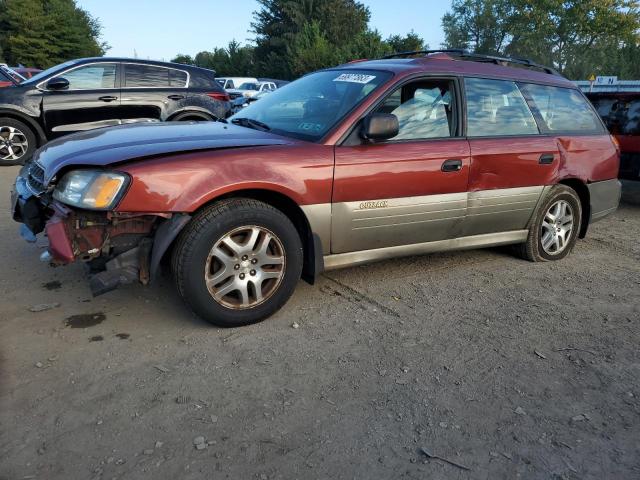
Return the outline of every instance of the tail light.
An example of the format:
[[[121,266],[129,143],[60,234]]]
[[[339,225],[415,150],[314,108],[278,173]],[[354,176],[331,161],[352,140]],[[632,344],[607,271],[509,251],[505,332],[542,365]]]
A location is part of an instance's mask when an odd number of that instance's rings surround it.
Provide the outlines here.
[[[230,96],[225,92],[208,92],[210,93],[206,93],[206,95],[215,100],[226,102],[230,101]]]
[[[618,153],[619,155],[621,151],[620,143],[618,139],[613,135],[610,135],[610,137]]]

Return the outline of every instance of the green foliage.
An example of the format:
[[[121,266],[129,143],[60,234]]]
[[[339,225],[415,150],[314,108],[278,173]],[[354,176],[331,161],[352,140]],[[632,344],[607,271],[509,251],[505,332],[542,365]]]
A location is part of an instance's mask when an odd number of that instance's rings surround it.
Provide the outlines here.
[[[392,52],[407,52],[412,51],[425,50],[430,47],[424,43],[423,39],[412,30],[412,31],[405,35],[404,37],[399,35],[393,35],[387,38],[386,42]]]
[[[253,76],[255,68],[254,65],[253,48],[249,46],[243,46],[233,39],[226,48],[214,48],[213,51],[200,51],[194,58],[189,55],[180,54],[173,58],[172,62],[194,65],[214,70],[220,76],[238,75],[239,76]]]
[[[586,78],[590,73],[637,77],[640,72],[638,49],[640,22],[639,2],[626,0],[454,0],[450,12],[443,17],[442,22],[446,40],[444,45],[450,48],[466,48],[479,53],[504,54],[531,58],[541,63],[553,66],[569,78]]]
[[[109,46],[99,41],[101,27],[99,21],[77,5],[75,0],[0,0],[0,47],[7,62],[13,64],[23,64],[42,68],[46,68],[74,58],[104,55]]]
[[[319,22],[313,21],[314,22],[304,24],[302,30],[294,37],[291,48],[291,62],[290,67],[294,76],[299,76],[311,71],[317,70],[326,66],[334,64],[340,61],[340,54],[331,44],[321,30]]]
[[[258,76],[291,79],[311,71],[363,58],[376,58],[396,51],[417,50],[424,48],[424,41],[413,31],[404,36],[394,35],[384,41],[378,30],[371,30],[368,26],[370,15],[368,8],[356,0],[258,0],[260,7],[254,14],[254,21],[251,26],[256,36],[254,46],[241,46],[234,41],[225,49],[216,48],[210,52],[200,52],[195,58],[185,55],[178,55],[173,61],[193,64],[214,69],[220,75]]]

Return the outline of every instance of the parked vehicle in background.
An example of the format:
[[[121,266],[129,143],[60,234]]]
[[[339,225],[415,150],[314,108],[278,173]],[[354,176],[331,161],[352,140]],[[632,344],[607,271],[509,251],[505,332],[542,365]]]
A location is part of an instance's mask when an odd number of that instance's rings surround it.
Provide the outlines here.
[[[26,79],[28,79],[41,72],[42,72],[42,69],[35,68],[29,67],[25,67],[21,65],[20,65],[16,67],[12,67],[13,70],[18,73]]]
[[[246,103],[245,105],[247,106],[252,103],[263,98],[267,95],[271,93],[272,93],[273,90],[265,90],[261,92],[260,92],[256,95],[252,97],[246,98]]]
[[[588,93],[587,96],[593,104],[609,130],[616,138],[620,146],[621,153],[620,178],[631,180],[640,180],[640,92],[635,93],[615,92],[608,92],[604,93]]]
[[[51,68],[17,84],[0,90],[0,134],[4,131],[5,142],[0,151],[0,165],[19,164],[29,159],[37,147],[52,139],[69,133],[129,123],[190,120],[205,121],[226,118],[230,112],[229,96],[215,80],[215,72],[192,66],[135,59],[99,57],[73,60]]]
[[[233,90],[229,91],[232,104],[232,111],[234,114],[243,108],[247,107],[251,103],[260,99],[276,90],[277,88],[273,82],[261,82],[257,84],[248,84],[252,88]],[[255,86],[259,90],[251,90]]]
[[[258,79],[253,77],[219,77],[215,79],[225,90],[236,89],[242,84],[247,83],[258,83]]]
[[[290,83],[290,81],[276,79],[268,78],[258,78],[259,83],[260,82],[271,82],[275,84],[277,88],[281,88],[286,85]]]
[[[559,260],[567,256],[592,223],[616,211],[620,197],[619,152],[595,110],[576,86],[552,70],[526,60],[476,55],[459,50],[416,52],[373,61],[357,62],[309,74],[247,107],[224,123],[204,123],[188,127],[172,124],[126,126],[75,135],[73,142],[54,141],[41,150],[18,176],[12,201],[14,219],[23,223],[22,232],[29,241],[45,230],[50,244],[41,258],[56,265],[84,261],[95,271],[89,282],[95,294],[111,290],[124,280],[146,283],[153,279],[163,258],[170,258],[179,294],[198,315],[217,325],[231,327],[261,321],[285,305],[301,276],[311,283],[324,270],[428,252],[513,244],[521,257],[535,262]]]
[[[271,92],[276,90],[277,86],[272,82],[248,82],[241,84],[237,89],[227,90],[231,94],[240,94],[246,98],[250,98],[254,97],[260,93],[265,92]]]
[[[25,77],[24,77],[13,69],[5,64],[0,64],[0,87],[6,87],[19,84],[25,80]]]

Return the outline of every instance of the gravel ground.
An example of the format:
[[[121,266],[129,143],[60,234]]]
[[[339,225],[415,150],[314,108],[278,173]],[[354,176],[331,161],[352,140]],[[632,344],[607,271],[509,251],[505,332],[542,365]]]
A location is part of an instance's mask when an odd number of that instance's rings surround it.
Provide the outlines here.
[[[596,224],[568,259],[555,263],[533,264],[512,257],[506,248],[414,257],[328,273],[313,287],[302,282],[286,308],[263,324],[232,330],[215,329],[186,312],[168,276],[152,287],[133,286],[92,299],[81,266],[52,269],[37,260],[42,247],[23,243],[7,213],[9,188],[18,168],[4,168],[0,182],[0,249],[3,253],[0,284],[0,479],[324,479],[329,478],[406,479],[621,479],[640,478],[640,206],[624,205],[615,215]],[[60,304],[42,312],[28,311],[37,304]],[[452,462],[426,457],[421,449]]]

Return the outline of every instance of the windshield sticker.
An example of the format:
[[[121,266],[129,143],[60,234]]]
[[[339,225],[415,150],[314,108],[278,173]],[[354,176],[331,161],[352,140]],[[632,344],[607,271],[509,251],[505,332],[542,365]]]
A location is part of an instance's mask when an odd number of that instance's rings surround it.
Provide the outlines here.
[[[321,132],[325,125],[316,123],[303,122],[298,125],[298,129],[302,131],[315,132]]]
[[[339,76],[332,81],[337,82],[348,82],[353,83],[366,84],[375,79],[377,76],[362,74],[344,73]]]

